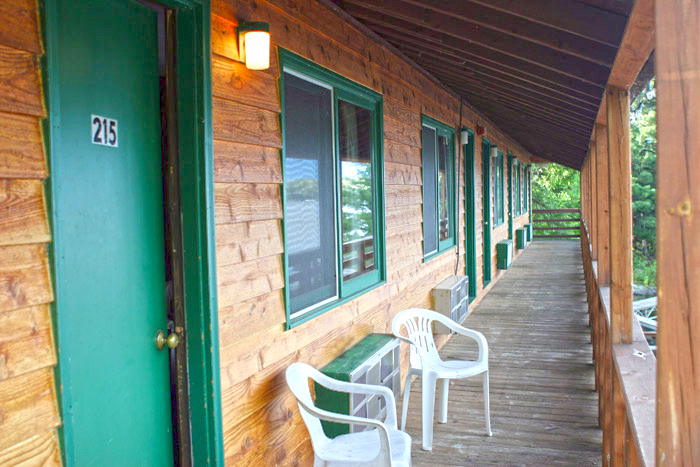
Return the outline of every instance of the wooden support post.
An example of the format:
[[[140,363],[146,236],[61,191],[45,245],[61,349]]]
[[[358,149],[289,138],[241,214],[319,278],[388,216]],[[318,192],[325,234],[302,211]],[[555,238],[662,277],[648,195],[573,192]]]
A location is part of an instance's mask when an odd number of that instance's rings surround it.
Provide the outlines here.
[[[615,253],[611,255],[611,336],[613,344],[632,342],[632,204],[631,177],[630,115],[629,92],[609,85],[606,92],[608,132],[609,180],[610,206],[610,251]]]
[[[597,237],[598,221],[597,216],[598,212],[597,203],[597,190],[596,151],[595,140],[590,144],[588,154],[589,162],[591,202],[591,214],[590,212],[591,221],[589,231],[592,249],[592,260],[597,262],[598,256],[598,241]]]
[[[700,241],[700,105],[700,0],[657,0],[655,11],[656,27],[657,125],[657,233],[658,289],[657,418],[656,459],[659,466],[700,465]]]
[[[610,210],[608,175],[609,167],[607,143],[607,128],[605,125],[595,124],[596,142],[596,174],[597,182],[597,236],[598,256],[597,260],[598,274],[598,285],[601,287],[610,285]]]

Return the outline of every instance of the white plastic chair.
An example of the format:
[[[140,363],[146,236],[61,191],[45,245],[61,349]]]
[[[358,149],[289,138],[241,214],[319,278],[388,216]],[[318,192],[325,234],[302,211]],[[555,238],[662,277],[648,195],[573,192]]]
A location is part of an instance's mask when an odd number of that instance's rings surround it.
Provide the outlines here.
[[[314,467],[327,466],[341,467],[362,466],[411,467],[411,439],[409,435],[397,429],[396,410],[395,400],[391,389],[381,386],[343,382],[329,377],[309,365],[298,362],[289,366],[286,371],[286,382],[297,400],[301,414],[310,434],[315,456]],[[351,393],[375,394],[385,398],[386,415],[384,422],[377,420],[335,413],[320,409],[314,405],[309,386],[310,379],[333,391]],[[347,424],[370,425],[373,429],[356,433],[344,434],[331,439],[326,436],[322,429],[321,420]]]
[[[481,374],[483,375],[484,401],[487,435],[492,436],[490,424],[488,363],[488,345],[484,336],[479,332],[465,328],[443,315],[434,311],[423,309],[407,309],[397,314],[392,321],[392,330],[395,336],[410,344],[410,367],[406,378],[403,399],[401,430],[405,428],[412,375],[422,376],[422,449],[432,450],[434,405],[436,382],[439,386],[440,401],[439,408],[439,423],[447,423],[448,391],[450,379],[465,378]],[[437,321],[459,334],[473,338],[477,342],[479,351],[477,361],[443,361],[440,357],[433,338],[432,321]],[[406,336],[401,334],[401,327],[406,327]]]

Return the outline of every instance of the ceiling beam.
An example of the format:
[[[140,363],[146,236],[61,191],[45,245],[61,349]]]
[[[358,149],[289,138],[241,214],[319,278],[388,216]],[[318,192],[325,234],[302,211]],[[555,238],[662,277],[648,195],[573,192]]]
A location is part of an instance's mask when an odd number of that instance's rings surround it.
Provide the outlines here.
[[[561,0],[542,0],[534,1],[512,0],[468,0],[469,4],[490,8],[546,25],[574,34],[609,45],[617,47],[621,39],[626,22],[626,15],[591,7],[576,1],[567,1],[564,6]],[[439,2],[464,4],[464,0],[441,0]],[[566,14],[562,14],[563,8]]]
[[[365,3],[359,4],[344,3],[349,13],[361,20],[391,18],[391,23],[399,25],[409,30],[414,34],[420,36],[439,34],[443,36],[450,36],[463,42],[465,48],[470,48],[473,44],[514,57],[554,70],[564,71],[582,80],[596,84],[607,82],[610,67],[560,53],[539,45],[525,42],[487,29],[460,22],[448,17],[443,18],[435,24],[420,17],[411,16],[411,11],[396,11],[385,8],[383,0],[380,4]]]
[[[583,94],[599,98],[604,92],[604,85],[600,83],[594,83],[579,79],[579,77],[561,70],[555,70],[548,68],[483,47],[477,44],[470,44],[447,35],[435,34],[428,37],[422,37],[420,41],[435,45],[436,49],[444,50],[448,49],[464,56],[465,60],[472,59],[479,59],[492,66],[498,66],[512,70],[517,70],[529,76],[535,76],[568,89],[577,91]],[[376,18],[365,18],[362,23],[381,34],[395,46],[402,41],[417,41],[413,31],[384,19]]]
[[[527,41],[550,48],[550,49],[611,67],[618,47],[602,43],[561,30],[548,25],[536,22],[495,9],[485,8],[477,4],[471,4],[463,0],[459,2],[439,0],[402,0],[402,1],[472,23]],[[352,2],[357,0],[345,0]]]
[[[483,65],[465,58],[448,49],[432,49],[423,41],[412,39],[403,38],[395,44],[401,51],[413,51],[414,56],[419,54],[421,61],[425,61],[428,56],[436,61],[440,61],[446,66],[459,69],[469,74],[479,74],[483,76],[510,84],[546,93],[547,96],[555,95],[569,102],[587,105],[594,109],[598,109],[600,97],[587,96],[535,78],[523,77],[510,72],[506,67],[496,64]],[[390,33],[387,37],[395,37]]]

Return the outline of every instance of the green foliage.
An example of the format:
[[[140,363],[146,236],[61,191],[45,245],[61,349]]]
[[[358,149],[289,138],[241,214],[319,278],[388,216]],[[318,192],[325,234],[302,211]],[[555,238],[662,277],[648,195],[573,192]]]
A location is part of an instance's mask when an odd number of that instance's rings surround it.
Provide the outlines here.
[[[549,163],[545,165],[534,166],[532,184],[533,209],[580,209],[580,172],[555,163]],[[543,230],[535,232],[542,235],[571,234],[578,233],[578,222],[570,222],[564,223],[558,222],[551,225],[561,227],[572,227],[572,230],[558,231]],[[537,218],[552,218],[573,217],[573,215],[555,214],[537,214]]]
[[[373,231],[372,197],[371,180],[371,164],[343,161],[343,167],[350,175],[344,174],[342,180],[342,237],[343,243],[371,236]]]
[[[633,206],[635,249],[649,258],[653,258],[655,253],[656,199],[655,179],[656,173],[656,100],[655,91],[652,87],[650,91],[641,93],[632,106],[631,121],[632,177]]]
[[[580,172],[552,162],[547,164],[533,167],[532,192],[534,209],[555,209],[580,208]]]

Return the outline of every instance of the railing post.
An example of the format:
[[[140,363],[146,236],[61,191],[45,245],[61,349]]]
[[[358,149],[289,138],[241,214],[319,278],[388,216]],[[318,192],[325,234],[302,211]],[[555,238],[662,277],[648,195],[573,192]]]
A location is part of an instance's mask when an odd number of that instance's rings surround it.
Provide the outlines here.
[[[607,128],[605,125],[595,124],[596,142],[596,177],[598,181],[597,186],[597,209],[598,261],[597,265],[598,277],[598,285],[602,287],[610,285],[610,216],[609,186],[608,182],[609,178],[608,171],[609,167],[607,142]]]
[[[697,103],[700,92],[700,0],[657,0],[655,9],[658,136],[657,157],[657,250],[658,266],[657,349],[658,363],[657,378],[656,459],[659,466],[700,465],[700,347],[700,204],[700,108]]]
[[[629,107],[629,91],[609,86],[606,93],[608,132],[609,180],[610,206],[610,251],[615,253],[611,255],[611,336],[613,344],[632,342],[632,220],[631,165]]]

